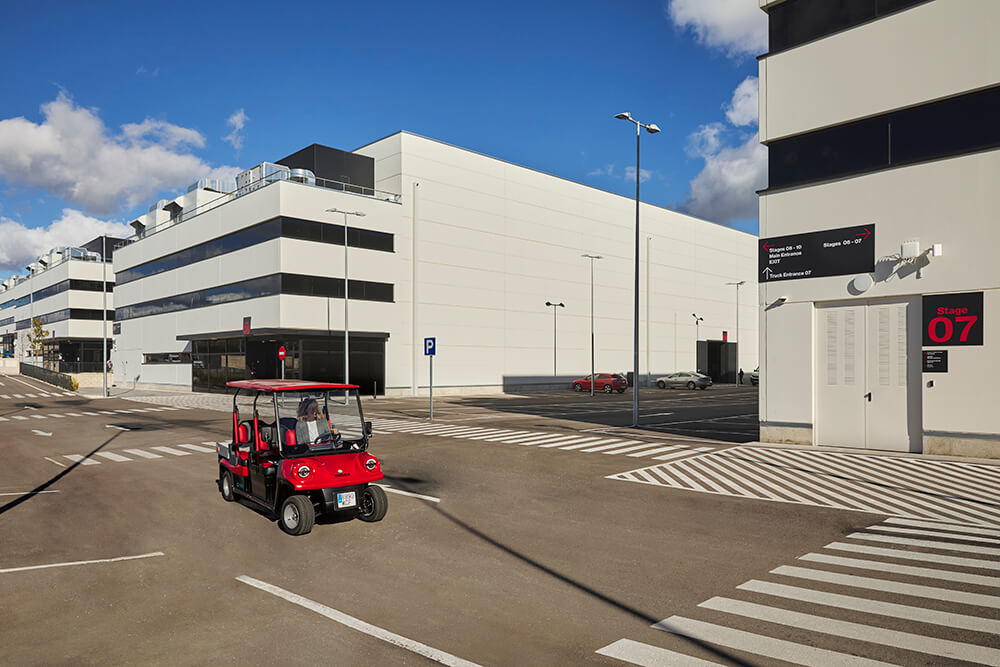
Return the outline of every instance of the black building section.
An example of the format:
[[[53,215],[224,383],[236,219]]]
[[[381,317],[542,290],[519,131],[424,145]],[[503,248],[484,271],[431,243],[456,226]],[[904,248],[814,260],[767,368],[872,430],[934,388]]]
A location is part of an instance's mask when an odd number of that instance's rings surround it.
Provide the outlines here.
[[[317,185],[364,194],[373,194],[375,186],[374,158],[343,151],[318,144],[314,144],[275,162],[293,169],[299,168],[311,170],[317,179],[323,179],[329,182],[317,182]],[[347,184],[352,187],[337,187],[336,183]]]
[[[276,379],[282,377],[281,363],[278,358],[278,347],[285,347],[284,378],[336,383],[344,382],[344,332],[321,332],[312,330],[266,329],[255,331],[245,336],[239,331],[181,336],[177,339],[191,341],[192,391],[226,392],[226,382],[245,379]],[[385,344],[389,333],[352,332],[350,336],[350,380],[366,395],[385,395]]]
[[[45,340],[42,346],[42,366],[49,370],[71,374],[78,373],[101,372],[104,365],[104,352],[102,351],[101,338],[53,338]],[[112,358],[111,321],[109,320],[108,336],[106,343],[108,360]]]
[[[106,236],[100,236],[79,247],[88,251],[97,253],[101,255],[103,261],[111,261],[115,246],[125,241],[125,239],[121,238]]]
[[[716,383],[736,383],[738,371],[736,359],[736,343],[719,340],[698,340],[697,345],[697,371],[709,376]]]

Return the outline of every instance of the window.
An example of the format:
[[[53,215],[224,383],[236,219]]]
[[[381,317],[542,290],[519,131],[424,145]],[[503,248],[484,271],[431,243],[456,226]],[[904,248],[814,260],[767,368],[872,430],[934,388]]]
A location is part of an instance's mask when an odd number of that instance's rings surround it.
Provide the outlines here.
[[[789,0],[768,9],[769,55],[777,53],[808,42],[929,1],[929,0]]]
[[[187,352],[181,352],[177,353],[149,353],[143,354],[143,364],[186,364],[191,363],[191,354]]]

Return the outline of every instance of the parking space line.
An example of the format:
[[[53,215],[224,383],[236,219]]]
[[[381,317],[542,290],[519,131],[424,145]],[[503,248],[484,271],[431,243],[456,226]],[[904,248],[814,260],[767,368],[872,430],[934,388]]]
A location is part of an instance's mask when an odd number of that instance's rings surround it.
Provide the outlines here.
[[[162,556],[166,555],[162,552],[152,552],[150,553],[133,556],[125,556],[106,559],[100,559],[80,561],[57,563],[41,565],[27,566],[12,568],[0,569],[0,574],[32,570],[71,566],[91,564],[118,562]]]
[[[445,665],[465,667],[480,667],[476,664],[458,657],[368,623],[327,606],[267,583],[241,574],[236,580],[319,614],[345,626]]]
[[[59,493],[59,490],[47,490],[45,491],[37,491],[15,492],[4,492],[0,493],[0,496],[20,496],[33,495],[44,494]]]

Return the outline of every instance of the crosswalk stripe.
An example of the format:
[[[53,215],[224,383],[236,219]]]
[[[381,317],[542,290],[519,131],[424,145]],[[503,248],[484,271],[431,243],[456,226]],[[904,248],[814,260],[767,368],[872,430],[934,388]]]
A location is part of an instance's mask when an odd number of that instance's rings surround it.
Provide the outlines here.
[[[991,608],[1000,608],[1000,597],[990,595],[966,592],[916,584],[908,584],[892,581],[831,572],[793,566],[780,566],[770,571],[775,574],[853,587],[954,602]]]
[[[845,536],[852,539],[881,542],[931,548],[996,556],[1000,555],[1000,549],[996,548],[974,546],[941,541],[921,540],[906,538],[899,538],[892,536],[863,533],[853,533]]]
[[[209,448],[204,446],[191,444],[181,444],[176,446],[183,448],[188,449],[192,451],[203,453],[215,453],[217,449],[213,448]]]
[[[160,455],[138,449],[126,449],[122,451],[127,453],[132,454],[141,458],[151,459],[155,459],[162,458]]]
[[[609,441],[600,437],[590,437],[571,444],[562,443],[558,448],[564,450],[574,450],[595,445],[595,442],[608,443]],[[627,442],[636,442],[634,441],[617,441],[617,444],[624,444]]]
[[[461,438],[469,438],[478,435],[488,435],[486,434],[498,435],[508,432],[508,429],[489,429],[481,428],[473,432],[455,435],[450,437]]]
[[[892,667],[889,663],[796,643],[684,617],[672,616],[652,626],[652,627],[700,641],[792,663],[806,665],[835,665],[847,667]]]
[[[156,446],[150,448],[162,452],[170,454],[176,456],[184,456],[192,454],[188,451],[184,451],[165,446]]]
[[[20,394],[13,394],[13,397],[16,398],[24,398],[24,396]]]
[[[0,417],[0,421],[9,421],[8,419],[4,417]]]
[[[108,459],[112,461],[122,462],[133,461],[129,458],[112,452],[98,452],[97,455]]]
[[[516,444],[519,440],[530,439],[534,437],[544,435],[540,432],[535,432],[529,431],[519,435],[515,434],[507,434],[500,436],[495,436],[487,439],[487,441],[493,441],[512,444]]]
[[[92,412],[84,412],[81,414],[88,416],[98,416],[98,413]]]
[[[79,413],[66,413],[66,416],[71,417],[78,417],[83,416]]]
[[[968,533],[980,535],[991,535],[1000,537],[1000,530],[995,530],[971,526],[954,524],[947,524],[916,520],[901,518],[891,517],[882,522],[888,524],[930,528],[946,528],[950,530],[959,530]]]
[[[8,399],[11,397],[7,394],[0,394],[0,398],[4,399]]]
[[[586,448],[579,450],[585,453],[591,453],[619,447],[624,443],[620,440],[604,440],[598,442],[595,446]],[[631,441],[624,441],[627,442]]]
[[[474,438],[488,442],[501,442],[506,438],[526,435],[533,432],[527,431],[507,431],[509,432],[499,435],[500,436],[494,435]]]
[[[669,460],[685,456],[694,452],[696,450],[691,450],[686,448],[673,453],[654,457],[654,460]]]
[[[98,410],[100,411],[97,411],[101,414],[108,415],[114,415],[115,413],[111,411]]]
[[[983,569],[1000,570],[1000,562],[978,559],[949,556],[927,552],[920,552],[838,542],[834,542],[823,547],[828,549],[882,556],[906,560],[915,560]]]
[[[536,435],[528,437],[519,437],[506,440],[504,442],[521,445],[532,445],[552,440],[554,439],[568,437],[566,434],[558,434],[546,433],[548,434]]]
[[[990,619],[899,604],[820,591],[757,580],[752,580],[738,586],[738,589],[815,604],[901,619],[1000,635],[1000,620]]]
[[[44,415],[33,414],[31,417],[37,419],[45,419],[48,418]]]
[[[631,457],[643,457],[668,451],[672,451],[681,446],[673,445],[661,447],[651,450],[644,451],[635,453],[631,453],[626,456]]]
[[[634,452],[638,450],[647,450],[651,448],[657,448],[656,443],[641,442],[640,444],[631,446],[613,449],[602,452],[605,455],[613,455],[624,454],[630,452]]]
[[[36,394],[33,393],[25,394],[25,396],[29,398],[33,398],[37,397]]]
[[[469,438],[471,440],[485,440],[492,437],[494,437],[498,434],[494,433],[492,434],[478,434],[474,435]],[[500,433],[500,435],[511,435],[518,432],[507,430],[505,430]]]
[[[15,416],[11,417],[16,420],[25,420],[29,419],[27,417],[15,415]]]
[[[596,653],[625,662],[646,667],[719,667],[720,663],[708,661],[647,644],[627,639],[621,639],[607,646],[597,650]]]
[[[577,441],[580,436],[575,434],[573,435],[562,434],[560,435],[550,435],[516,443],[523,446],[538,446],[566,444]]]
[[[600,437],[575,435],[559,441],[551,441],[538,445],[539,448],[554,448],[570,450],[586,446],[600,439]]]
[[[84,456],[78,455],[66,455],[63,457],[75,462],[80,463],[83,465],[95,465],[100,464],[100,462],[88,458]]]
[[[201,444],[213,447],[213,451],[217,451],[216,447],[218,444],[218,442],[212,441],[203,441]]]
[[[700,604],[701,607],[835,636],[900,648],[927,654],[990,664],[1000,663],[1000,650],[953,641],[856,623],[720,597],[715,597]]]
[[[47,416],[51,417],[58,418],[65,418],[65,416],[60,414],[50,414]]]
[[[74,392],[63,392],[63,395],[68,396],[74,396],[77,394]]]
[[[896,563],[850,558],[817,553],[810,553],[799,557],[800,560],[863,569],[887,572],[911,576],[945,580],[1000,588],[1000,577],[970,574],[955,571],[932,568],[901,565]]]
[[[946,533],[916,528],[878,525],[868,529],[873,529],[887,532],[926,537],[933,537],[962,540],[967,541],[988,544],[1000,544],[1000,538],[996,538],[975,536],[956,533]]]

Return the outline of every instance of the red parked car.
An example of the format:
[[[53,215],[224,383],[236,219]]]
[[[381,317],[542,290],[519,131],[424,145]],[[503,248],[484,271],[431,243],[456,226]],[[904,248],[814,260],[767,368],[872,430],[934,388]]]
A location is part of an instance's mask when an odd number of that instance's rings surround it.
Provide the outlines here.
[[[383,489],[372,483],[384,479],[379,460],[368,452],[368,440],[372,433],[371,421],[364,421],[357,386],[294,380],[244,380],[226,383],[235,389],[232,420],[234,441],[217,445],[219,460],[219,486],[223,499],[230,502],[239,497],[277,515],[279,526],[288,534],[301,535],[310,532],[318,513],[353,516],[367,522],[379,521],[386,515],[388,503]]]
[[[619,374],[605,373],[597,373],[594,376],[586,376],[574,381],[572,386],[575,391],[589,391],[591,388],[592,377],[594,378],[594,390],[609,393],[616,391],[623,394],[628,385],[625,377]]]

